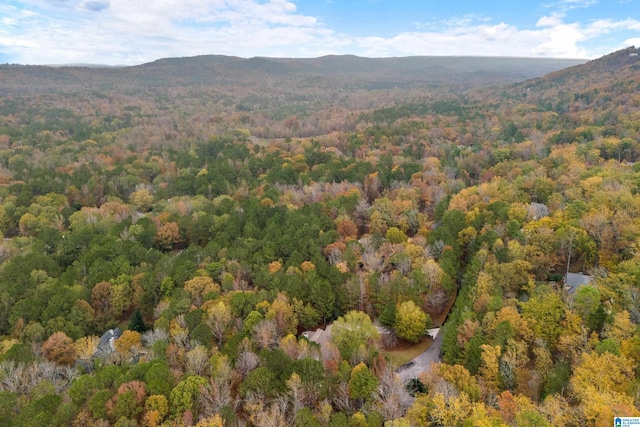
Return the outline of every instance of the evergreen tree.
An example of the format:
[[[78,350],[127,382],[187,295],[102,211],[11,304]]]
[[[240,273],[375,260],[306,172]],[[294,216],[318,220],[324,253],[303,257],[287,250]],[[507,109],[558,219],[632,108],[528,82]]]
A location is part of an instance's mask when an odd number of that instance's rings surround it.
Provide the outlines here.
[[[146,326],[139,310],[137,308],[132,314],[129,320],[127,329],[141,333],[146,332]]]

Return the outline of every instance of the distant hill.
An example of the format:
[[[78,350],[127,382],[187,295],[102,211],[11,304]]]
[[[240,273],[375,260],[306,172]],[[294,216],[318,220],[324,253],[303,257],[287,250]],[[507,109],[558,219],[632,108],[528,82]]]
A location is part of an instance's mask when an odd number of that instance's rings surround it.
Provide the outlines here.
[[[257,57],[246,59],[232,56],[209,55],[185,58],[168,58],[132,67],[95,67],[75,66],[61,67],[0,65],[0,110],[12,111],[14,103],[36,106],[57,120],[60,114],[81,116],[89,124],[106,116],[118,117],[119,123],[127,123],[135,117],[153,127],[162,116],[166,121],[177,122],[188,116],[194,122],[186,127],[198,129],[190,133],[206,139],[211,132],[224,132],[236,128],[248,129],[253,136],[263,138],[286,137],[307,137],[352,130],[361,113],[383,108],[394,108],[408,103],[423,106],[455,98],[455,105],[467,104],[467,100],[457,99],[476,92],[480,101],[492,87],[503,92],[505,86],[583,64],[582,60],[525,58],[471,57],[430,57],[366,58],[349,55],[302,59]],[[452,108],[445,102],[434,111],[448,111]]]
[[[472,86],[506,84],[542,76],[546,74],[583,63],[583,60],[526,58],[474,57],[433,57],[365,58],[350,55],[338,56],[334,55],[308,59],[268,58],[259,57],[247,59],[228,56],[211,55],[195,57],[162,59],[138,66],[116,68],[78,66],[60,67],[0,65],[0,94],[50,92],[71,92],[101,89],[120,89],[199,85],[204,86],[218,86],[269,82],[278,85],[309,81],[311,77],[319,86],[352,88],[403,87],[419,84],[428,85],[451,85],[467,89]]]

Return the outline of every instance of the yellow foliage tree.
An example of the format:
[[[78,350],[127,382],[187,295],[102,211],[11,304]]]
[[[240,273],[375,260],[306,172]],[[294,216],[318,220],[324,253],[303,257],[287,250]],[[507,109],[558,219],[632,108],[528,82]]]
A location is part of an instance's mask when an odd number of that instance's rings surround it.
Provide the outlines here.
[[[151,395],[146,399],[145,406],[145,410],[150,411],[156,411],[161,419],[162,419],[168,415],[169,407],[168,401],[165,395]]]
[[[433,407],[430,413],[432,421],[438,425],[447,426],[453,426],[462,425],[462,423],[470,417],[473,407],[468,395],[466,393],[462,393],[456,396],[445,397],[442,393],[437,393],[432,400]]]
[[[19,230],[21,235],[29,237],[34,235],[40,227],[38,219],[32,213],[26,212],[28,213],[23,214],[19,221]]]
[[[130,203],[134,205],[138,209],[143,212],[147,212],[153,202],[153,196],[148,189],[142,189],[131,193],[129,198]]]
[[[234,319],[230,306],[223,301],[219,301],[207,310],[207,318],[206,322],[209,326],[215,339],[217,340],[218,345],[222,345],[225,334],[231,325]]]
[[[366,427],[369,425],[368,424],[366,420],[366,416],[361,412],[356,412],[356,413],[352,415],[350,425],[354,427]]]
[[[393,420],[389,420],[385,422],[384,427],[411,427],[411,421],[406,418],[402,417]]]
[[[293,306],[289,303],[289,299],[285,293],[278,293],[277,297],[270,306],[266,314],[266,319],[270,319],[275,321],[280,337],[291,333],[295,333],[298,323],[298,318],[294,311]]]
[[[464,366],[460,365],[448,365],[443,363],[439,363],[434,367],[434,371],[449,383],[456,387],[461,392],[467,393],[472,400],[478,400],[481,396],[480,389],[476,380]]]
[[[430,425],[430,420],[429,413],[433,405],[431,399],[428,395],[424,394],[419,394],[416,398],[411,405],[407,411],[406,418],[409,419],[412,424],[418,426],[425,426]]]
[[[480,373],[488,385],[493,389],[497,389],[497,382],[499,371],[499,360],[501,353],[501,346],[492,346],[485,344],[481,345],[482,351]]]
[[[632,336],[635,330],[635,325],[631,322],[629,313],[625,310],[615,314],[612,323],[607,325],[603,335],[607,338],[613,339],[615,341],[619,344]]]
[[[282,351],[294,360],[298,358],[299,350],[298,342],[294,334],[288,334],[280,340],[280,344],[279,346]]]
[[[268,264],[268,270],[270,274],[274,274],[282,269],[282,264],[278,261],[274,261]]]
[[[156,243],[159,248],[166,251],[171,250],[176,244],[180,242],[180,232],[178,224],[175,222],[168,222],[158,227],[156,234]]]
[[[634,377],[634,367],[632,362],[624,356],[617,356],[609,352],[605,352],[599,356],[596,352],[582,353],[579,365],[574,370],[570,383],[574,394],[580,398],[584,398],[593,392],[598,393],[603,393],[608,391],[624,393]]]
[[[135,331],[128,330],[124,331],[121,337],[114,341],[114,344],[117,352],[124,356],[133,353],[137,352],[141,345],[141,334]]]
[[[574,409],[564,397],[557,394],[547,396],[539,408],[540,412],[545,416],[552,426],[557,426],[570,425],[575,418]]]
[[[316,267],[312,262],[308,261],[303,261],[305,262],[302,262],[300,267],[303,272],[307,273],[315,269]]]
[[[224,422],[220,416],[220,415],[216,414],[215,415],[205,418],[199,421],[195,426],[196,427],[224,427]]]
[[[587,332],[583,326],[582,320],[578,314],[572,311],[567,310],[561,325],[563,332],[558,341],[557,347],[561,354],[574,364],[579,363],[580,354],[585,350],[587,339]]]
[[[202,303],[203,296],[210,292],[220,292],[220,288],[219,284],[215,283],[211,277],[207,276],[197,276],[189,280],[185,281],[184,285],[184,289],[190,294],[192,298],[192,302],[197,306],[201,305]]]
[[[162,422],[162,418],[158,412],[159,411],[153,410],[148,410],[144,415],[142,419],[142,425],[145,427],[159,427],[161,422]]]
[[[77,357],[84,362],[88,362],[96,351],[98,345],[99,339],[97,336],[87,336],[79,339],[75,342],[75,346]]]
[[[417,343],[422,339],[431,323],[427,314],[411,300],[398,304],[397,309],[396,320],[394,324],[394,330],[397,336],[410,342]]]

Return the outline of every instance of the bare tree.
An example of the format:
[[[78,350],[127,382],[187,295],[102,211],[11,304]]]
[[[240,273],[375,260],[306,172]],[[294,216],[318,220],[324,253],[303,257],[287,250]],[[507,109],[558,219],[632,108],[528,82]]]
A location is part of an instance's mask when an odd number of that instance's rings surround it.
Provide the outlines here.
[[[15,393],[20,392],[21,383],[22,381],[21,377],[25,366],[12,361],[5,361],[0,364],[0,390]]]
[[[299,375],[294,372],[291,376],[286,382],[288,390],[288,395],[290,399],[291,405],[291,409],[292,419],[294,419],[299,411],[304,407],[304,403],[306,400],[306,394],[305,389]]]
[[[220,413],[224,407],[230,407],[234,409],[238,406],[238,401],[232,397],[231,385],[234,373],[228,361],[224,360],[219,364],[215,373],[206,385],[202,386],[198,398],[199,413],[206,417],[212,416]]]
[[[263,320],[256,325],[254,329],[254,338],[260,347],[264,349],[272,349],[278,346],[278,329],[275,321],[271,320]]]
[[[168,333],[162,329],[155,329],[144,332],[141,337],[142,343],[147,347],[152,347],[156,342],[161,341],[167,341],[169,337]]]
[[[284,396],[280,396],[267,405],[263,397],[255,394],[251,394],[245,399],[244,408],[249,415],[249,420],[251,424],[257,427],[283,427],[291,425],[287,420],[288,397]]]
[[[400,377],[391,369],[387,368],[382,374],[379,379],[380,380],[379,387],[375,396],[376,407],[380,413],[384,416],[385,420],[393,420],[404,416],[406,412],[414,400],[408,393]]]
[[[350,397],[348,383],[346,382],[341,382],[336,387],[332,396],[332,403],[339,411],[344,412],[350,412],[352,407],[353,402]]]
[[[260,360],[257,354],[250,351],[242,351],[239,355],[235,365],[236,370],[244,377],[251,371],[257,367],[260,361]]]
[[[207,348],[201,345],[196,346],[185,354],[186,369],[188,373],[204,376],[208,370],[209,361]]]

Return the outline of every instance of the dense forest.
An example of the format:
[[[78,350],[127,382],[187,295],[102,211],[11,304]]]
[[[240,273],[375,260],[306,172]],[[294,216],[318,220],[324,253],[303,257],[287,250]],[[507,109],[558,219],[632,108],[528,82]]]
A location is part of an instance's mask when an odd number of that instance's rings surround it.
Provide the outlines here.
[[[130,68],[65,68],[0,66],[0,397],[0,424],[8,426],[566,426],[610,426],[614,416],[640,416],[640,104],[640,56],[631,47],[590,62],[461,58],[372,60],[352,57],[328,57],[309,60],[215,57],[170,59]],[[419,353],[440,344],[441,359],[407,382],[399,375]],[[322,343],[313,335],[318,327],[332,330]],[[426,332],[439,327],[435,342]]]

